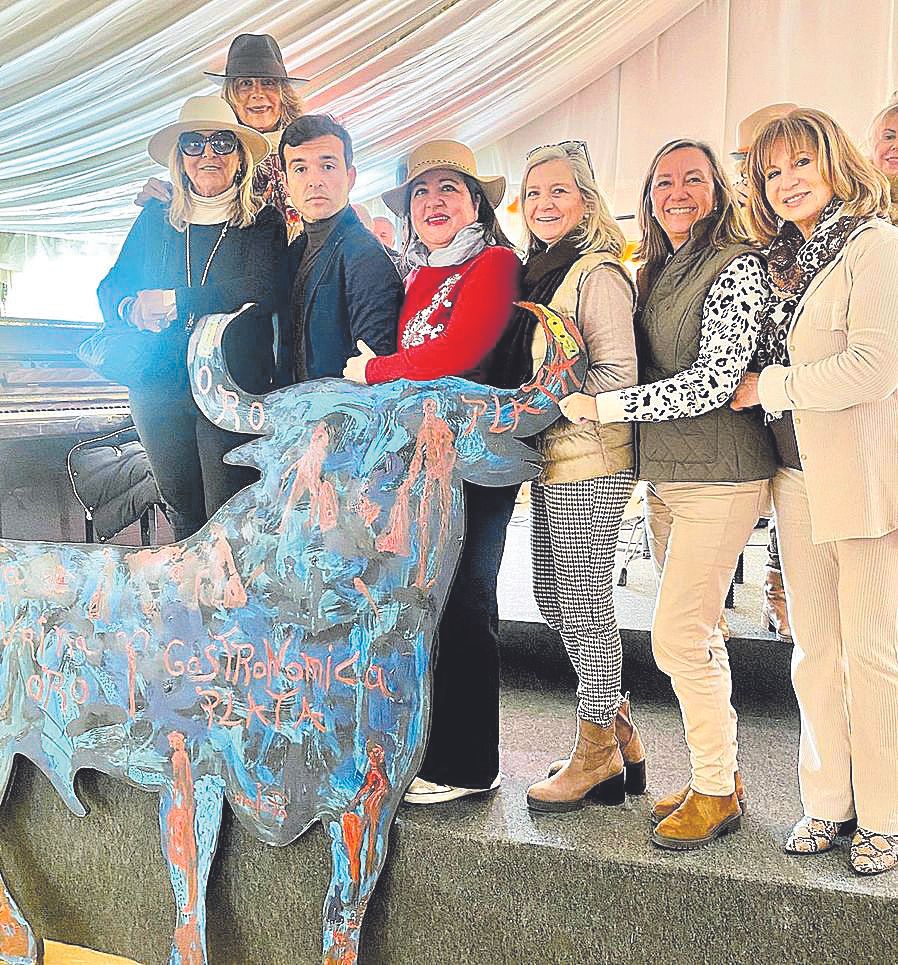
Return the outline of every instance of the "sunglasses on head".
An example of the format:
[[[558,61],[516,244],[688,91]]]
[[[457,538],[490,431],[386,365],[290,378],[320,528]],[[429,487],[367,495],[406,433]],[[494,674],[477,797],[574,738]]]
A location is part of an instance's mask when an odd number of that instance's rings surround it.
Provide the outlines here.
[[[531,157],[539,151],[545,148],[560,148],[570,156],[579,155],[585,160],[590,172],[594,174],[594,170],[591,161],[588,150],[587,142],[583,140],[565,140],[560,142],[538,146],[530,150],[525,157],[525,161],[529,161]]]
[[[182,132],[178,138],[178,145],[182,154],[193,157],[203,155],[206,143],[210,144],[213,152],[218,155],[227,155],[234,152],[238,143],[238,138],[235,132],[228,130],[220,130],[207,135],[194,131]]]

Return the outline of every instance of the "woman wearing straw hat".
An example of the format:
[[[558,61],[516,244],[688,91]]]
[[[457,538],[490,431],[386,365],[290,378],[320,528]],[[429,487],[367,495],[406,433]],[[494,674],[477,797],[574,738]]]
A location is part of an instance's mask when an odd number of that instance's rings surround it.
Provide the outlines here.
[[[510,319],[518,287],[520,264],[494,215],[505,189],[504,177],[479,175],[472,150],[453,140],[434,140],[417,147],[409,156],[408,175],[402,183],[382,196],[385,203],[405,224],[405,260],[411,267],[398,328],[399,351],[379,358],[361,341],[359,355],[348,360],[344,376],[369,385],[404,378],[423,381],[451,374],[494,384],[494,350]],[[431,732],[425,760],[405,799],[409,803],[436,803],[496,789],[499,785],[499,689],[497,576],[517,487],[485,488],[465,485],[467,531],[462,556],[439,630],[440,645],[435,668]]]
[[[277,152],[282,132],[287,125],[304,113],[303,103],[296,89],[298,85],[308,83],[307,79],[288,76],[280,49],[275,39],[269,35],[241,34],[235,38],[229,49],[224,74],[205,72],[206,76],[222,83],[222,95],[241,123],[263,134],[269,143],[272,152],[256,166],[253,179],[253,188],[263,201],[276,207],[287,222],[291,237],[301,231],[300,217],[290,200],[285,177]],[[140,206],[152,197],[167,203],[171,195],[171,185],[151,177],[138,196],[137,202]]]
[[[173,184],[173,199],[165,205],[155,200],[148,202],[130,231],[114,266],[98,287],[98,298],[108,327],[132,327],[149,334],[140,367],[128,377],[131,411],[179,540],[196,531],[230,496],[253,479],[247,468],[223,465],[222,456],[240,442],[238,437],[207,422],[191,398],[186,365],[186,345],[196,317],[210,313],[235,311],[248,302],[256,303],[228,328],[223,349],[235,380],[249,392],[263,392],[270,386],[274,364],[272,314],[283,309],[285,275],[286,233],[282,217],[272,206],[264,206],[251,189],[255,166],[269,154],[269,142],[260,134],[241,125],[226,102],[215,95],[187,99],[177,121],[152,136],[147,150],[154,160],[168,165]]]

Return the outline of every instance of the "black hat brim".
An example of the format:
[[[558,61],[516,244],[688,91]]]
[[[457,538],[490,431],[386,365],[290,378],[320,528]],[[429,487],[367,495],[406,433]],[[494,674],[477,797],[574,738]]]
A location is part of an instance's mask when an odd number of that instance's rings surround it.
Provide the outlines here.
[[[209,72],[204,72],[204,75],[218,81],[222,81],[226,79],[238,79],[241,77],[250,77],[271,78],[285,81],[297,84],[305,84],[310,83],[310,79],[297,77],[283,76],[266,73],[242,74],[238,75],[220,74]]]

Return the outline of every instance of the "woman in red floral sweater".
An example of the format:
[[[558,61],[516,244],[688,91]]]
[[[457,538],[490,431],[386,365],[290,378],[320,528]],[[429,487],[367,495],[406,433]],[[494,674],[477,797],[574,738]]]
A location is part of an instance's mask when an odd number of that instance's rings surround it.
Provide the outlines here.
[[[400,186],[383,194],[383,200],[405,223],[405,259],[411,267],[399,321],[397,353],[378,357],[361,341],[359,355],[348,360],[344,376],[371,385],[402,378],[423,381],[451,375],[496,385],[494,351],[510,320],[518,290],[520,265],[493,212],[505,192],[505,178],[478,175],[472,150],[457,141],[439,140],[422,144],[410,155],[408,177]],[[437,803],[496,789],[499,785],[499,686],[497,577],[517,487],[486,488],[465,484],[466,536],[459,567],[440,625],[438,654],[435,666],[431,731],[425,759],[405,798],[408,803]],[[460,712],[459,695],[464,694],[464,711]]]

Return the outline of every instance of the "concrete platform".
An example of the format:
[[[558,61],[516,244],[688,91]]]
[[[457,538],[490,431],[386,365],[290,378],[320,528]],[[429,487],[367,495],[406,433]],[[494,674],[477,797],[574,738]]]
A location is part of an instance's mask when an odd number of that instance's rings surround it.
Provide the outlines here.
[[[653,848],[648,839],[651,798],[681,784],[688,770],[679,717],[669,700],[640,700],[633,709],[648,747],[648,793],[614,809],[592,805],[572,815],[530,815],[524,793],[553,757],[569,749],[574,727],[573,697],[523,672],[513,672],[503,695],[503,786],[493,796],[426,808],[404,808],[394,830],[389,864],[368,911],[363,965],[599,965],[699,963],[736,965],[855,963],[893,965],[898,937],[898,875],[859,879],[849,870],[845,844],[835,853],[803,859],[784,856],[780,844],[799,811],[794,778],[797,724],[792,708],[760,698],[740,705],[743,772],[748,786],[749,810],[741,831],[701,851],[676,855]],[[124,955],[143,963],[165,962],[174,910],[159,849],[154,798],[91,774],[84,782],[84,795],[95,811],[86,820],[74,819],[31,766],[23,766],[1,814],[0,854],[6,878],[40,935]],[[320,910],[325,888],[327,845],[318,829],[286,849],[266,848],[243,833],[228,815],[213,871],[209,900],[210,961],[216,965],[313,965],[319,960]]]

